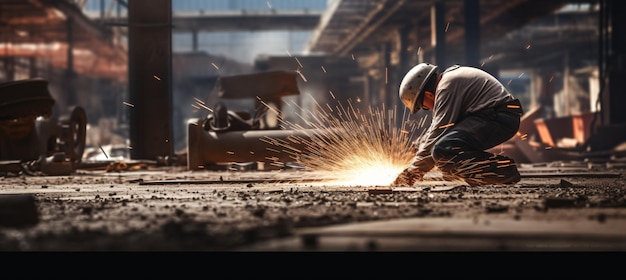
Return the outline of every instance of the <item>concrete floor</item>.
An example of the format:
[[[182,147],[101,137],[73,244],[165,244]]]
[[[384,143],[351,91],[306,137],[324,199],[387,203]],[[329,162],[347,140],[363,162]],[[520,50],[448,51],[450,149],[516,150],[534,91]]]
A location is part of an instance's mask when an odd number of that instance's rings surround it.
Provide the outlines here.
[[[512,186],[494,186],[471,187],[463,183],[438,180],[436,176],[413,187],[391,188],[384,186],[338,186],[312,180],[316,176],[300,170],[264,171],[190,171],[183,168],[146,166],[136,170],[113,171],[80,169],[68,176],[35,176],[21,175],[5,176],[0,184],[0,242],[2,251],[430,251],[626,251],[626,184],[624,178],[626,168],[616,163],[592,164],[581,162],[521,165],[522,181]]]

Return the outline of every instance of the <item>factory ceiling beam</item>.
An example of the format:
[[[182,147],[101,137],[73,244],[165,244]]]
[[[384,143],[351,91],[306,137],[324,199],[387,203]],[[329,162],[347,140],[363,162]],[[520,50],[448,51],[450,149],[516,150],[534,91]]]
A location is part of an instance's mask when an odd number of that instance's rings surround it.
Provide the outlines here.
[[[349,37],[344,40],[332,51],[340,56],[345,56],[353,49],[355,45],[361,42],[377,29],[391,16],[404,5],[405,0],[400,0],[398,1],[385,1],[384,3],[380,3],[377,8],[373,12],[369,14],[367,18],[357,29],[350,33]]]
[[[176,33],[180,33],[196,31],[205,32],[226,32],[249,31],[282,30],[312,30],[319,24],[322,10],[272,10],[268,11],[264,10],[254,10],[252,11],[240,10],[235,11],[205,11],[177,12],[173,14],[173,27],[172,32]],[[128,26],[128,19],[125,17],[117,17],[113,18],[95,18],[92,20],[103,25],[114,26]]]
[[[318,24],[322,11],[299,10],[291,11],[262,10],[258,11],[247,11],[223,11],[209,12],[205,11],[197,12],[178,12],[174,15],[173,22],[174,27],[173,32],[188,32],[192,30],[211,32],[257,31],[262,30],[313,30]]]
[[[338,43],[345,41],[345,38],[352,35],[362,24],[367,24],[364,19],[382,7],[380,3],[388,1],[385,0],[357,1],[353,0],[335,0],[332,4],[322,16],[325,17],[314,31],[315,36],[312,37],[303,53],[312,53],[319,52],[332,54],[334,49]]]
[[[430,21],[431,15],[429,11],[431,4],[440,2],[446,6],[445,22],[451,26],[444,36],[449,50],[461,50],[465,48],[465,17],[464,0],[434,1],[392,1],[399,6],[391,6],[393,11],[381,11],[377,8],[372,8],[366,13],[361,12],[360,23],[342,24],[342,18],[354,18],[354,12],[355,3],[364,1],[350,0],[334,1],[336,7],[331,6],[329,10],[322,16],[323,20],[314,32],[313,36],[307,47],[306,53],[320,52],[335,55],[344,56],[349,53],[366,53],[375,50],[375,46],[389,39],[390,31],[410,25],[414,27],[418,38],[431,38]],[[502,37],[508,32],[520,27],[534,19],[552,12],[573,1],[540,1],[518,0],[509,1],[495,0],[480,0],[478,6],[480,23],[479,27],[482,31],[479,44],[480,53],[490,53],[485,44]],[[451,60],[465,61],[464,52],[447,53]],[[430,53],[434,51],[434,45],[430,43],[419,45],[422,53]],[[370,3],[383,4],[388,1],[366,1]]]
[[[105,41],[109,41],[112,37],[113,33],[108,29],[103,27],[96,24],[84,15],[82,11],[75,5],[67,1],[49,0],[40,0],[50,6],[54,7],[63,13],[67,17],[72,18],[74,24],[76,24],[80,29],[89,34],[94,36],[98,39]]]
[[[329,25],[330,21],[333,17],[332,17],[337,10],[341,1],[331,1],[330,6],[327,7],[326,12],[322,13],[321,17],[318,24],[317,28],[314,28],[310,38],[308,42],[317,42]],[[311,49],[307,49],[303,52],[308,53]]]

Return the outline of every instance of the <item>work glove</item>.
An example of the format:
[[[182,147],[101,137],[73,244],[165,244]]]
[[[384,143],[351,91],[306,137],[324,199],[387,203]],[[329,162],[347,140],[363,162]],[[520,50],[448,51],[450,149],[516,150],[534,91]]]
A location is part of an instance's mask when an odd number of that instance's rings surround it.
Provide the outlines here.
[[[394,186],[413,186],[414,183],[418,181],[422,181],[425,174],[433,168],[435,164],[433,158],[430,156],[424,157],[416,155],[409,167],[406,168],[399,174],[391,185]]]
[[[394,186],[412,186],[415,182],[423,180],[423,177],[425,173],[417,169],[412,170],[408,167],[407,167],[398,175],[391,185]]]

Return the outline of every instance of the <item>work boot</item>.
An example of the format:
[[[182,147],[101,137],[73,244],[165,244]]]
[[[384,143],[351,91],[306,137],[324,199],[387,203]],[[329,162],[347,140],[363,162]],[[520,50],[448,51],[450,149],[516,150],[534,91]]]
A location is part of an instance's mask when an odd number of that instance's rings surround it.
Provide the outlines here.
[[[489,167],[485,168],[480,173],[476,173],[463,177],[463,180],[471,186],[492,185],[509,185],[517,183],[521,180],[521,176],[513,159],[504,156],[498,155],[492,160],[490,160]]]

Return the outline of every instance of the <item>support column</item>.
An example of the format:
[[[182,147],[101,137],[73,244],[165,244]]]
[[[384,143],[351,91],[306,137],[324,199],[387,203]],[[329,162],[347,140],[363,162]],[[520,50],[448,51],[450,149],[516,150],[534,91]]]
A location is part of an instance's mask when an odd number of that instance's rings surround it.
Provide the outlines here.
[[[73,21],[72,17],[68,17],[66,22],[67,42],[67,62],[64,80],[64,86],[66,101],[68,106],[76,105],[76,99],[77,101],[76,92],[76,85],[75,81],[77,76],[74,70],[74,65],[73,48],[74,46]]]
[[[479,13],[479,0],[464,0],[465,26],[465,40],[466,64],[470,66],[479,67],[480,65],[480,53],[479,49],[480,43],[480,36]]]
[[[154,160],[161,156],[173,156],[172,108],[171,39],[172,17],[171,0],[153,0],[149,1],[135,0],[129,0],[128,5],[129,35],[129,88],[130,100],[133,106],[129,108],[130,112],[130,126],[129,131],[131,146],[131,158]]]
[[[391,42],[385,42],[382,47],[384,68],[383,77],[382,96],[381,101],[382,99],[386,108],[392,108],[395,104],[394,100],[395,100],[392,87],[392,83],[393,69],[391,61]]]
[[[626,114],[624,114],[624,104],[626,104],[626,80],[623,78],[626,77],[626,18],[623,14],[626,8],[626,2],[622,1],[612,0],[609,4],[608,10],[610,14],[611,35],[611,53],[608,60],[608,72],[609,84],[608,88],[609,100],[608,104],[603,104],[602,108],[608,111],[607,124],[626,124]]]
[[[406,26],[400,30],[399,39],[399,47],[400,51],[399,56],[399,63],[394,75],[395,79],[396,89],[396,94],[399,89],[400,84],[405,74],[414,66],[413,61],[408,50],[410,38],[409,33],[410,35],[411,30],[410,26]],[[400,100],[399,96],[397,94],[396,97],[396,125],[401,128],[404,115],[405,106]]]
[[[37,58],[33,56],[32,56],[28,58],[29,62],[28,64],[29,68],[29,77],[31,78],[36,77],[39,75],[38,71]]]
[[[409,53],[407,49],[409,46],[409,35],[412,29],[408,26],[406,26],[400,30],[399,39],[399,47],[400,51],[398,71],[402,77],[407,72],[408,72],[413,65],[412,60]]]
[[[196,30],[192,30],[192,50],[193,52],[197,52],[198,50],[198,31]]]
[[[431,8],[431,33],[433,37],[430,39],[435,47],[435,61],[430,63],[437,64],[440,68],[444,69],[448,66],[445,58],[446,54],[446,41],[445,37],[446,33],[445,10],[445,5],[444,1],[436,1]]]
[[[612,150],[626,139],[626,114],[623,113],[623,105],[626,101],[626,82],[623,77],[626,73],[626,36],[624,33],[626,30],[626,18],[622,16],[622,12],[626,7],[626,2],[614,0],[600,0],[600,24],[599,28],[601,37],[599,41],[600,56],[599,63],[601,91],[600,89],[601,108],[600,121],[594,121],[591,125],[592,134],[586,143],[587,149],[591,151]]]
[[[4,70],[6,75],[6,81],[13,81],[15,78],[15,57],[13,56],[5,56],[4,58],[3,56]]]

